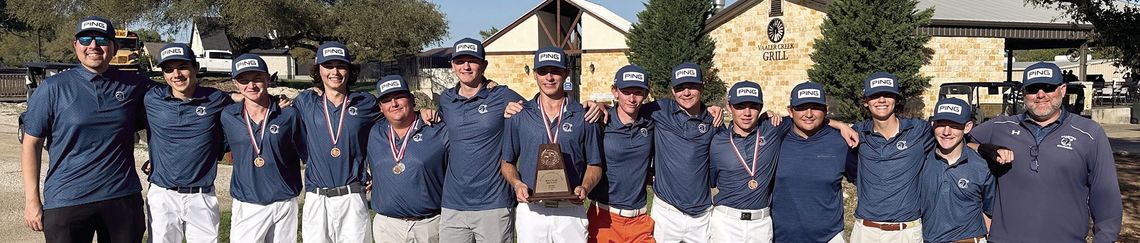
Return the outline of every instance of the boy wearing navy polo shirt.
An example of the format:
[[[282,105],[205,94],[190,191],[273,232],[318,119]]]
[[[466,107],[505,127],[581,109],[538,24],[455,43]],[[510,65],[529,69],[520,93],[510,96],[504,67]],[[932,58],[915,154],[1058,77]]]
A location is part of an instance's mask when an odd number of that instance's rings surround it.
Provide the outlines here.
[[[640,112],[642,103],[649,93],[648,76],[643,68],[635,65],[628,65],[618,69],[611,90],[618,103],[609,110],[610,118],[604,129],[603,139],[605,162],[605,172],[597,186],[590,193],[590,197],[594,202],[587,211],[589,221],[588,242],[629,242],[650,243],[655,242],[653,235],[654,220],[647,214],[647,193],[646,189],[650,160],[653,153],[654,123]]]
[[[234,102],[224,92],[208,87],[199,87],[196,77],[199,64],[194,61],[195,55],[187,44],[173,43],[165,46],[159,53],[159,65],[167,85],[154,86],[145,96],[144,103],[148,120],[148,138],[150,161],[143,169],[153,168],[148,179],[151,183],[147,195],[147,205],[149,213],[149,241],[156,242],[213,242],[217,242],[220,217],[214,185],[218,161],[222,156],[225,140],[219,120],[224,108]]]
[[[23,140],[21,157],[24,198],[24,223],[34,231],[43,231],[47,242],[89,242],[97,233],[99,242],[140,242],[145,228],[141,185],[134,168],[133,145],[135,132],[143,127],[143,96],[154,83],[145,77],[109,68],[109,61],[117,50],[113,25],[104,18],[92,16],[83,19],[77,24],[73,46],[81,65],[48,78],[29,99],[25,120],[26,130]],[[44,201],[40,199],[39,182],[41,154],[45,141],[50,141],[47,149],[49,153],[48,174],[44,182]]]
[[[381,110],[385,119],[374,125],[371,129],[368,140],[368,150],[372,153],[368,158],[372,174],[373,187],[371,204],[376,213],[372,230],[377,242],[422,242],[429,243],[440,242],[439,237],[441,202],[445,168],[448,164],[448,134],[445,123],[438,123],[427,127],[415,113],[415,97],[408,89],[408,84],[398,75],[389,75],[377,82],[377,90]]]
[[[923,228],[923,237],[925,242],[941,243],[946,242],[986,242],[987,228],[985,222],[990,214],[995,190],[995,178],[991,173],[987,162],[974,149],[966,148],[965,137],[973,127],[971,106],[963,100],[955,98],[949,98],[938,101],[932,121],[938,148],[928,154],[920,176],[920,186],[922,197],[922,218],[926,224]]]
[[[785,137],[781,145],[776,168],[771,207],[775,242],[825,242],[838,243],[845,242],[842,234],[844,229],[843,221],[844,213],[841,181],[845,178],[849,181],[855,181],[855,151],[849,148],[839,130],[824,125],[830,121],[827,117],[826,91],[820,83],[808,81],[797,85],[792,90],[788,109],[793,125],[792,133]]]
[[[1062,82],[1060,69],[1054,64],[1041,62],[1025,68],[1023,90],[1026,112],[1021,115],[996,117],[978,126],[969,134],[978,143],[991,143],[1003,145],[1014,151],[1013,162],[996,168],[998,194],[994,199],[992,228],[989,237],[996,242],[1085,242],[1092,221],[1093,242],[1106,243],[1116,241],[1121,228],[1123,210],[1115,163],[1108,139],[1103,128],[1092,120],[1067,112],[1061,108],[1061,103],[1066,94],[1066,84]]]
[[[305,90],[297,97],[293,105],[296,109],[304,127],[304,141],[310,152],[305,159],[305,199],[302,217],[302,239],[306,242],[371,242],[373,236],[368,207],[365,197],[365,189],[368,179],[365,157],[366,135],[380,114],[375,97],[365,92],[351,92],[348,88],[356,83],[360,67],[352,62],[347,46],[339,42],[330,41],[322,44],[316,52],[316,61],[310,69],[314,87],[322,91]]]
[[[505,121],[502,115],[508,103],[523,100],[517,93],[504,86],[494,86],[483,75],[488,63],[484,58],[485,51],[480,41],[465,37],[453,45],[451,60],[452,71],[460,79],[456,86],[441,93],[439,100],[439,111],[450,135],[448,157],[454,159],[447,168],[443,189],[440,229],[441,242],[471,243],[476,242],[512,242],[513,238],[515,200],[511,187],[500,174],[500,158],[502,146],[502,131]]]
[[[505,123],[502,153],[502,174],[513,187],[518,205],[516,209],[516,231],[519,242],[586,242],[586,214],[581,205],[587,194],[598,182],[602,173],[602,161],[599,129],[597,124],[585,122],[586,109],[571,98],[567,97],[562,85],[570,71],[566,66],[566,53],[559,47],[545,47],[536,51],[534,58],[534,78],[540,90],[534,99],[525,103],[523,111]],[[538,192],[536,174],[538,163],[553,161],[548,158],[540,160],[540,153],[550,153],[560,157],[565,165],[567,183],[575,198],[567,200],[548,200],[530,201],[531,190]],[[553,145],[558,150],[550,150],[539,145]]]
[[[262,58],[253,54],[244,54],[233,60],[232,78],[244,100],[226,107],[220,120],[233,158],[233,171],[231,179],[232,211],[230,242],[296,242],[298,197],[301,189],[300,160],[306,150],[302,142],[301,123],[295,108],[278,106],[276,99],[267,93],[270,78],[266,64]]]

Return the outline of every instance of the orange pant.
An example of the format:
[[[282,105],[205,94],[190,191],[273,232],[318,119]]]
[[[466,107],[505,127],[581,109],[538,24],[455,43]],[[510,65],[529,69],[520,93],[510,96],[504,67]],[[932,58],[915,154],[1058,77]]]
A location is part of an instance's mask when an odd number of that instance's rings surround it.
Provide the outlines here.
[[[588,237],[587,242],[592,243],[656,243],[653,237],[654,221],[647,213],[633,218],[627,218],[598,208],[596,204],[591,204],[587,212],[588,223]]]

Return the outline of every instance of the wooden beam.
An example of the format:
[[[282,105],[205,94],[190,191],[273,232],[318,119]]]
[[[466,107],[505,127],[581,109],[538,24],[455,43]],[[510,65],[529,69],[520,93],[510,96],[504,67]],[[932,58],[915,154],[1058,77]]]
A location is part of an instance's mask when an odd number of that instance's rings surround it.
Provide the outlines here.
[[[538,23],[542,28],[543,31],[548,39],[548,41],[552,43],[553,44],[557,44],[557,41],[551,34],[548,27],[546,25],[542,20],[541,16],[536,13],[534,16],[538,21]],[[538,47],[542,49],[542,46]]]
[[[565,49],[566,47],[566,43],[573,34],[575,27],[580,19],[582,15],[583,11],[579,11],[579,12],[571,23],[571,27],[567,32],[565,37],[563,37],[562,41],[559,46]]]

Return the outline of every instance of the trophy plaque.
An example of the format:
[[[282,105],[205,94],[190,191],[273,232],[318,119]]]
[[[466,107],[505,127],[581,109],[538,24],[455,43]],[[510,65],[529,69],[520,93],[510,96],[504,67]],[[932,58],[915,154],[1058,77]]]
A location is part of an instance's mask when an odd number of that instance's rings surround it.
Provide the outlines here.
[[[535,187],[529,201],[546,200],[575,199],[579,197],[573,193],[573,188],[570,183],[559,144],[539,144],[539,154],[536,166]]]

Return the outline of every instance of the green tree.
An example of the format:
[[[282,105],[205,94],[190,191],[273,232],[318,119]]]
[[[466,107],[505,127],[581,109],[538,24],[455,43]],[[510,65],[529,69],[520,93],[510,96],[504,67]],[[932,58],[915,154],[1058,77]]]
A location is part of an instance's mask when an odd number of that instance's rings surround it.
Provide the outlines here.
[[[117,26],[123,27],[138,23],[146,23],[150,29],[164,29],[172,33],[183,28],[196,17],[214,16],[223,18],[221,26],[231,37],[237,52],[243,53],[253,49],[289,47],[315,50],[321,42],[335,40],[345,42],[360,61],[378,60],[392,57],[396,55],[419,52],[423,47],[440,41],[446,33],[447,22],[437,6],[426,0],[246,0],[87,0],[83,1],[61,0],[7,0],[7,14],[34,28],[42,28],[65,34],[73,30],[75,21],[87,15],[98,15],[108,18]]]
[[[1106,58],[1116,59],[1118,65],[1135,69],[1140,67],[1140,40],[1140,18],[1140,4],[1135,1],[1128,2],[1113,0],[1026,0],[1026,2],[1034,5],[1055,8],[1064,12],[1074,21],[1088,23],[1094,25],[1094,31],[1091,36],[1092,46],[1099,46],[1105,49]]]
[[[649,75],[652,96],[656,98],[668,98],[672,96],[670,82],[673,67],[684,62],[691,62],[699,64],[703,70],[705,84],[702,99],[706,104],[720,104],[725,98],[726,89],[725,83],[718,78],[715,71],[711,70],[715,44],[707,34],[703,32],[706,18],[712,9],[712,1],[670,0],[649,0],[645,5],[645,10],[637,14],[640,23],[635,23],[626,40],[629,50],[625,53],[631,63],[644,67]]]
[[[896,111],[902,111],[907,104],[921,104],[921,93],[929,87],[929,78],[919,75],[919,69],[930,61],[932,51],[923,46],[931,36],[915,32],[918,27],[930,24],[933,10],[929,9],[918,11],[916,7],[916,0],[834,0],[827,5],[828,17],[821,26],[822,36],[816,40],[811,58],[815,62],[808,72],[810,79],[822,83],[832,98],[830,109],[834,116],[846,121],[855,121],[865,119],[867,114],[861,104],[862,92],[862,81],[874,72],[883,71],[892,73],[899,77],[902,98],[896,106]],[[922,105],[910,108],[914,111],[922,109]]]
[[[496,27],[493,26],[488,29],[484,30],[481,30],[479,33],[483,40],[486,40],[496,33],[500,30]]]

